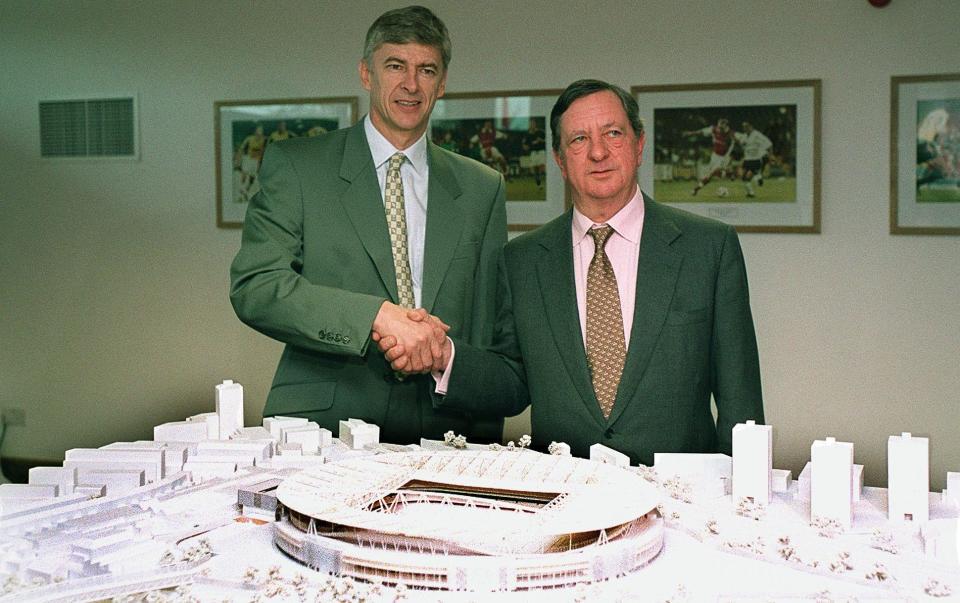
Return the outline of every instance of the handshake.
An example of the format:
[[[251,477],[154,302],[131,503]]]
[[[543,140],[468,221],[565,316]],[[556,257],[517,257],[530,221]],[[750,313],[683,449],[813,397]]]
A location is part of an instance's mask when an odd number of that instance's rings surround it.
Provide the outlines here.
[[[442,371],[449,362],[452,348],[446,334],[450,327],[438,318],[429,314],[424,308],[410,309],[385,301],[381,306],[372,326],[372,338],[382,352],[394,371],[409,374]]]

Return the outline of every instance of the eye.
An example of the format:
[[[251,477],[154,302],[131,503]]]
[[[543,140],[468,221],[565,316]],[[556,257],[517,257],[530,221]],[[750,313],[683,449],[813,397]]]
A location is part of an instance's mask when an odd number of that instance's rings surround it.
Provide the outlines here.
[[[392,71],[397,71],[402,69],[402,65],[398,63],[389,63],[386,65],[386,69]]]
[[[624,133],[620,130],[616,129],[612,129],[607,132],[608,137],[616,138],[621,137]]]
[[[570,140],[569,144],[575,144],[584,142],[586,140],[586,136],[584,135],[577,135]]]
[[[429,67],[421,69],[421,72],[428,76],[432,77],[436,75],[437,71],[433,68],[432,67]]]

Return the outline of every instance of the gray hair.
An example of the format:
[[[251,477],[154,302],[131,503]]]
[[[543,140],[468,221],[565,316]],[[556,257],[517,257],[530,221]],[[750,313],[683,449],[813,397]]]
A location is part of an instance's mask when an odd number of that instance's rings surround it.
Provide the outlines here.
[[[363,59],[370,68],[372,55],[382,44],[404,44],[413,42],[436,48],[441,54],[444,73],[450,63],[452,46],[447,28],[444,24],[432,11],[422,6],[414,5],[389,11],[381,15],[371,26],[366,35],[363,55]]]

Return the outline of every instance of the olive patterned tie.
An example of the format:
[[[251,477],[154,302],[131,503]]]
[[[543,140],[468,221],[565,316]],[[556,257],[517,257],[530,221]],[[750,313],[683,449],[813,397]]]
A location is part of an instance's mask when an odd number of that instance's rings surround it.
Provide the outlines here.
[[[386,176],[384,196],[385,209],[392,250],[397,285],[399,306],[408,308],[415,307],[415,301],[409,257],[403,186],[400,169],[405,157],[403,153],[397,152],[390,158]]]
[[[626,356],[622,314],[616,278],[612,266],[604,248],[614,229],[608,225],[588,230],[595,242],[595,252],[588,270],[586,299],[587,313],[586,320],[587,358],[594,390],[604,418],[608,418],[613,408]]]

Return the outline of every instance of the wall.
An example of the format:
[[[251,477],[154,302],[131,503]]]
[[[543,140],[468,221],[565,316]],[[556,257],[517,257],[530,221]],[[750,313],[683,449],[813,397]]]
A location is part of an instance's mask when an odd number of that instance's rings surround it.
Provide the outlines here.
[[[125,2],[4,0],[0,5],[0,372],[0,406],[26,409],[26,425],[8,430],[3,456],[58,460],[68,448],[151,436],[150,426],[212,409],[213,384],[230,377],[246,386],[247,424],[257,422],[281,346],[240,324],[228,303],[228,265],[240,242],[239,231],[216,229],[212,107],[214,100],[361,95],[356,66],[367,25],[393,3],[381,2]],[[448,92],[556,88],[582,77],[607,79],[624,85],[818,78],[823,79],[822,235],[744,234],[742,238],[752,289],[768,419],[775,427],[776,466],[799,470],[808,458],[810,441],[828,435],[853,442],[869,483],[885,483],[885,437],[906,430],[931,437],[932,487],[943,487],[946,470],[960,470],[960,377],[956,366],[960,351],[960,238],[888,235],[889,88],[891,75],[960,71],[955,29],[960,3],[951,0],[897,1],[882,10],[858,0],[824,2],[740,1],[445,2],[424,0],[444,18],[455,40]],[[39,160],[37,100],[121,92],[139,94],[142,154],[140,161]],[[528,425],[522,416],[507,427],[513,437]]]

